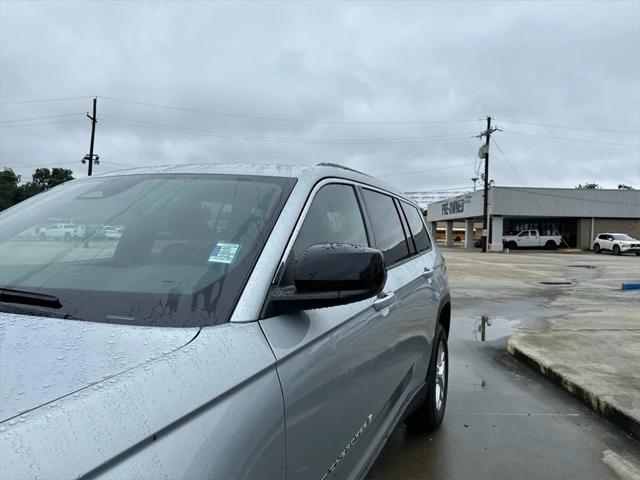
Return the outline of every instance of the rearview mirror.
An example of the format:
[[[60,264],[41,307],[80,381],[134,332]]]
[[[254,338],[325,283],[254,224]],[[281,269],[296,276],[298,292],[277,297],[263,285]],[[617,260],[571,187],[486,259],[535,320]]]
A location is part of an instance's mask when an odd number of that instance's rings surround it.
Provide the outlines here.
[[[267,316],[304,310],[341,305],[363,300],[374,296],[382,290],[386,281],[386,272],[382,252],[371,248],[348,244],[326,243],[313,245],[306,250],[295,265],[293,286],[273,288],[270,294]]]

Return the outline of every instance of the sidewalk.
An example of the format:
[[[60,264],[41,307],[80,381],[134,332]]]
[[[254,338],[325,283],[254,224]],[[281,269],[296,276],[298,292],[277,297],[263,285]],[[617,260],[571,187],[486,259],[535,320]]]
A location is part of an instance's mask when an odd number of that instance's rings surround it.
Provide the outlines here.
[[[624,281],[640,279],[640,261],[637,257],[587,254],[583,255],[562,255],[540,252],[509,254],[481,254],[447,249],[443,251],[449,267],[452,291],[455,300],[456,287],[468,291],[471,287],[490,301],[503,302],[525,295],[535,297],[537,305],[511,315],[519,324],[518,331],[507,340],[507,351],[538,371],[636,438],[640,439],[640,291],[621,291],[620,284]]]

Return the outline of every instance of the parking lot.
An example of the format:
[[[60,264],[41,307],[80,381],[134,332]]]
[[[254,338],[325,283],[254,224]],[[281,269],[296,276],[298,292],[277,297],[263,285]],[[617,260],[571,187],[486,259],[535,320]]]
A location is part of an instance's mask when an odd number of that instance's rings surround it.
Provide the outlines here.
[[[620,282],[640,279],[640,259],[634,256],[550,253],[534,251],[505,254],[487,254],[459,249],[443,249],[449,272],[453,303],[450,343],[451,365],[447,416],[440,430],[433,435],[423,436],[409,434],[403,426],[397,428],[368,478],[478,478],[636,478],[640,471],[640,448],[637,440],[535,371],[513,358],[506,350],[508,336],[515,335],[539,344],[556,357],[554,366],[576,375],[577,380],[609,392],[611,397],[627,407],[630,415],[638,412],[640,405],[640,380],[634,370],[640,363],[640,347],[636,337],[640,332],[640,291],[620,291]]]

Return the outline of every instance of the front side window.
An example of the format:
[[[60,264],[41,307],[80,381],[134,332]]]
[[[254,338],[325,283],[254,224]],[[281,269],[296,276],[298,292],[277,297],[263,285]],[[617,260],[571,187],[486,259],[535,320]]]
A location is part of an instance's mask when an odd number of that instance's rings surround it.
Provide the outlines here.
[[[74,181],[32,198],[0,214],[0,288],[57,297],[62,307],[40,311],[27,301],[0,303],[0,311],[22,311],[31,307],[36,314],[60,316],[99,322],[165,326],[200,326],[217,324],[227,321],[275,221],[295,182],[291,178],[226,175],[130,175]],[[50,235],[48,230],[53,224],[57,230],[68,227],[70,235]]]
[[[520,237],[527,237],[529,236],[529,232],[528,231],[524,231],[519,234]]]
[[[428,250],[431,246],[431,242],[425,227],[422,214],[414,207],[404,202],[401,202],[402,208],[409,224],[409,229],[416,247],[417,252]]]
[[[363,189],[363,195],[368,215],[372,226],[376,247],[383,252],[386,265],[390,266],[399,261],[409,256],[409,250],[405,235],[400,218],[392,197],[387,195],[366,189]]]
[[[330,184],[321,188],[313,199],[290,253],[281,285],[290,285],[293,280],[293,274],[296,260],[300,258],[306,249],[315,244],[328,243],[345,243],[364,246],[369,246],[366,230],[360,208],[352,186],[340,184]]]

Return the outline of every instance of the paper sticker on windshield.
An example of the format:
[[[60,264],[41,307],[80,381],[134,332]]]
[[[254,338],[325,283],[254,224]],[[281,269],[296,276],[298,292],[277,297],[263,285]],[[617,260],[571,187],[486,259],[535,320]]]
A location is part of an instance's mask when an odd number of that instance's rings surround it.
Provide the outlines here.
[[[219,242],[215,246],[209,256],[208,262],[213,263],[221,263],[228,264],[232,263],[238,250],[239,250],[240,244],[224,243]]]

